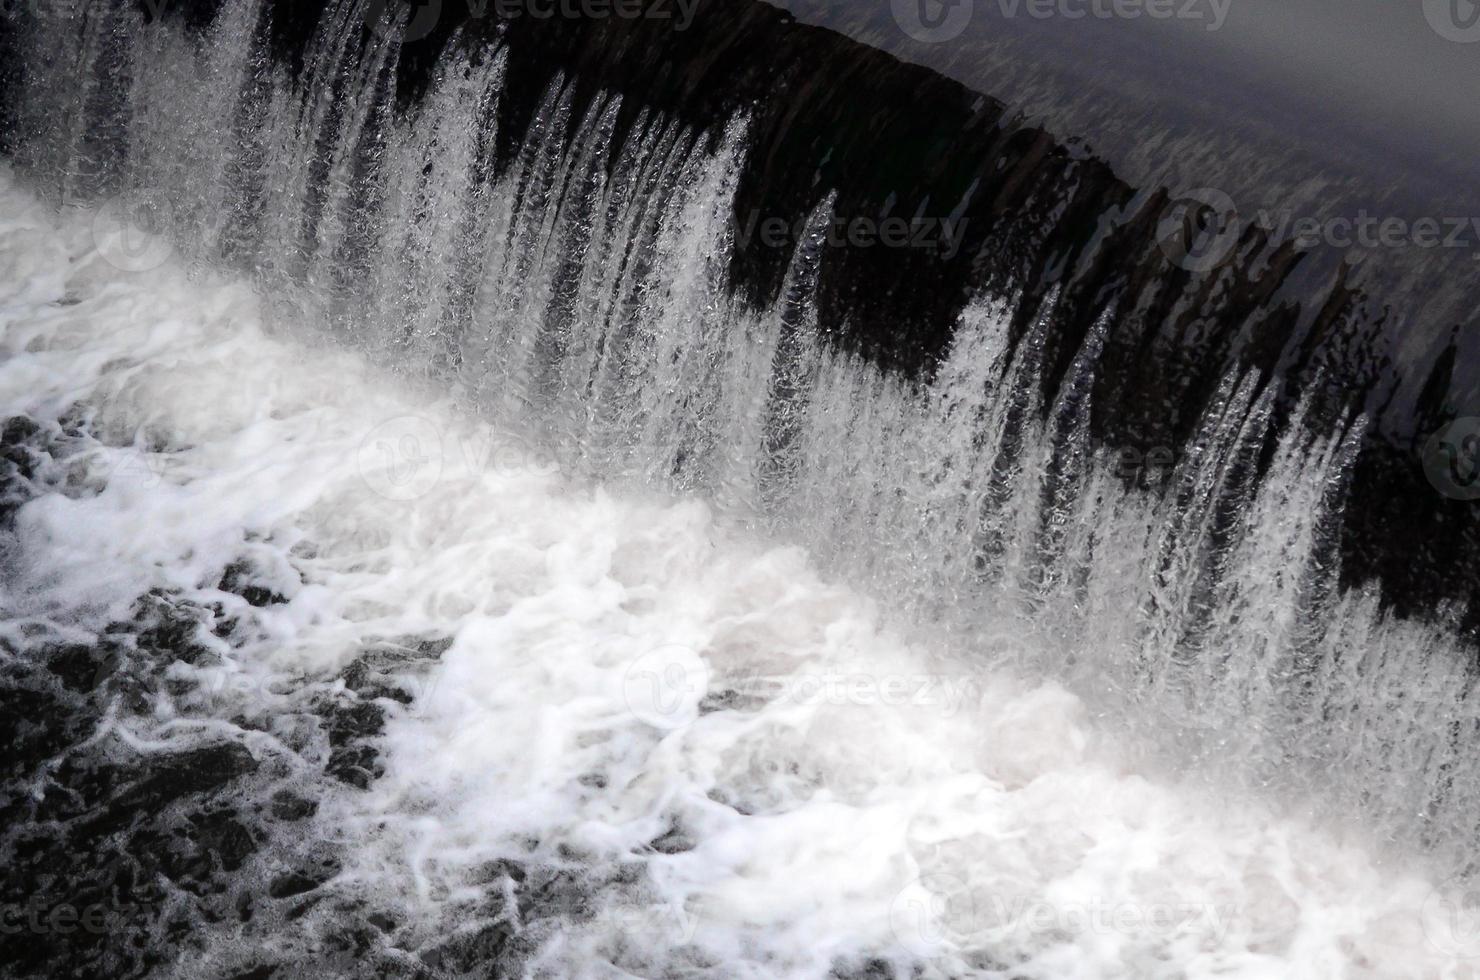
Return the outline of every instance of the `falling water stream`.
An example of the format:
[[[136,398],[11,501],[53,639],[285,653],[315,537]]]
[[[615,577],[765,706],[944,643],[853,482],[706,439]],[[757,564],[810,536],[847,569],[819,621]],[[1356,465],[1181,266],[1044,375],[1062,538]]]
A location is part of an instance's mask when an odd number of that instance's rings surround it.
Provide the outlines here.
[[[63,430],[80,411],[92,426],[55,458],[87,476],[18,510],[3,594],[14,648],[99,632],[148,594],[209,607],[224,570],[246,556],[283,603],[238,610],[252,626],[211,640],[212,665],[172,665],[197,691],[113,715],[98,733],[143,753],[234,738],[284,781],[324,798],[295,859],[332,854],[334,896],[298,917],[199,927],[216,938],[170,967],[184,977],[247,968],[261,949],[313,951],[349,901],[390,918],[376,955],[458,974],[486,961],[537,974],[677,976],[867,975],[1332,977],[1465,976],[1476,945],[1442,881],[1471,867],[1480,805],[1474,672],[1439,611],[1429,625],[1389,618],[1376,589],[1342,590],[1335,531],[1364,425],[1276,424],[1275,391],[1260,374],[1232,372],[1208,401],[1193,439],[1132,471],[1088,426],[1098,356],[1115,311],[1106,313],[1045,397],[1051,294],[1021,337],[1010,334],[1016,296],[980,294],[957,323],[948,355],[928,379],[906,380],[832,344],[816,326],[817,257],[833,201],[817,205],[773,309],[743,306],[728,288],[736,184],[750,142],[743,116],[701,131],[649,108],[621,127],[616,93],[581,102],[565,78],[548,87],[511,166],[493,168],[505,52],[454,36],[419,99],[397,98],[400,8],[353,0],[329,3],[296,77],[268,56],[262,0],[228,0],[202,32],[119,5],[33,26],[0,211],[0,394],[5,410]],[[390,703],[375,777],[356,787],[315,788],[301,760],[315,751],[285,723],[368,650],[409,650],[431,637],[438,656],[382,659],[416,697]]]

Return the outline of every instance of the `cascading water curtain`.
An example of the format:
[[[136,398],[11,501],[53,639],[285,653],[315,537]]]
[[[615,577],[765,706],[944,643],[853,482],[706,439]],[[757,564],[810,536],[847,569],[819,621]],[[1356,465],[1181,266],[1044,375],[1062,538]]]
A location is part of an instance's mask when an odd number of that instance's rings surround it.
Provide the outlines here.
[[[418,100],[398,95],[399,33],[413,8],[360,0],[329,4],[295,75],[269,57],[263,0],[228,0],[198,34],[169,18],[150,24],[132,4],[90,3],[80,17],[34,21],[26,30],[17,160],[27,180],[64,203],[105,201],[174,243],[191,261],[250,270],[282,322],[307,322],[401,373],[447,390],[467,408],[545,441],[571,473],[704,496],[726,517],[804,545],[826,566],[888,601],[899,622],[927,623],[976,661],[1055,677],[1092,696],[1151,744],[1303,799],[1330,815],[1359,814],[1374,834],[1466,857],[1480,818],[1480,700],[1464,649],[1445,628],[1387,618],[1375,590],[1339,591],[1335,534],[1364,422],[1321,434],[1296,420],[1276,430],[1274,384],[1235,368],[1205,408],[1198,431],[1153,485],[1129,486],[1090,434],[1091,397],[1102,343],[1117,321],[1107,309],[1055,391],[1045,396],[1044,349],[1056,305],[1050,296],[1023,337],[1009,338],[1012,297],[980,296],[959,320],[949,353],[930,381],[906,381],[824,341],[815,316],[817,258],[833,203],[820,199],[774,309],[756,312],[732,300],[727,280],[737,179],[749,142],[744,118],[700,130],[645,107],[619,127],[625,95],[605,91],[585,104],[568,78],[549,85],[511,162],[494,159],[506,59],[500,46],[453,35]]]

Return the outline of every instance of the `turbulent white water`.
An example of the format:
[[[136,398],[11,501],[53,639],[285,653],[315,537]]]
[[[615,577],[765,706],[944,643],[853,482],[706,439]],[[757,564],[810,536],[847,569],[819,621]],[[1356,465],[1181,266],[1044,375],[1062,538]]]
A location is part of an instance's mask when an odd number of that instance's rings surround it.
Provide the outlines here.
[[[558,80],[546,94],[513,165],[495,181],[488,174],[505,63],[500,50],[451,42],[424,99],[396,109],[397,27],[365,33],[384,6],[350,0],[330,4],[296,81],[266,58],[260,0],[229,0],[203,37],[164,23],[146,27],[131,10],[94,4],[85,19],[38,23],[31,37],[17,143],[24,170],[62,200],[102,200],[123,269],[151,269],[179,242],[181,259],[249,268],[278,319],[319,325],[403,377],[430,379],[479,416],[529,431],[568,471],[701,495],[726,514],[783,535],[888,604],[901,623],[933,622],[982,665],[1005,662],[1084,691],[1162,750],[1202,759],[1342,820],[1357,813],[1378,838],[1420,843],[1468,863],[1480,817],[1480,776],[1468,733],[1480,730],[1480,696],[1465,651],[1442,630],[1387,620],[1375,592],[1338,594],[1334,531],[1361,428],[1328,436],[1272,429],[1274,391],[1253,377],[1229,376],[1188,447],[1129,465],[1089,438],[1090,392],[1105,324],[1091,334],[1055,397],[1043,398],[1041,351],[1054,303],[1020,344],[1009,345],[1003,301],[985,296],[962,317],[950,356],[927,389],[904,384],[817,337],[812,293],[827,201],[800,245],[779,309],[754,314],[727,299],[734,184],[747,143],[743,121],[703,135],[648,111],[618,143],[616,97],[603,97],[577,118],[572,89]],[[1255,480],[1253,463],[1270,439],[1278,442],[1269,472]]]
[[[94,493],[37,497],[17,517],[17,548],[28,562],[6,570],[7,633],[18,642],[30,621],[98,630],[151,588],[210,604],[225,566],[249,552],[290,601],[258,611],[257,632],[210,667],[174,665],[182,676],[198,672],[224,708],[208,721],[165,700],[99,734],[156,750],[227,737],[292,769],[293,733],[232,723],[233,712],[277,712],[327,686],[354,655],[390,638],[435,635],[453,639],[442,659],[412,677],[419,699],[394,709],[385,738],[384,775],[366,790],[328,787],[311,832],[344,847],[347,863],[326,888],[387,903],[408,923],[396,942],[413,951],[445,932],[485,928],[499,861],[567,870],[581,902],[524,925],[534,970],[567,975],[825,976],[835,966],[879,961],[899,971],[1038,977],[1462,977],[1475,947],[1451,903],[1420,876],[1379,868],[1358,844],[1259,807],[1136,775],[1082,700],[1058,685],[970,662],[884,625],[872,601],[825,580],[805,550],[765,543],[718,520],[707,505],[611,491],[567,471],[529,443],[395,382],[358,355],[267,332],[257,296],[241,282],[188,276],[172,261],[144,274],[112,267],[106,217],[74,210],[59,217],[4,176],[0,201],[0,409],[50,422],[79,403],[109,437],[80,458]],[[242,952],[223,937],[208,958],[177,965],[186,977],[231,966]],[[305,925],[278,938],[285,948],[313,941]]]
[[[748,144],[743,120],[700,134],[651,112],[619,139],[615,96],[579,112],[569,87],[553,85],[508,172],[489,176],[503,55],[452,44],[424,100],[395,109],[396,32],[361,32],[376,3],[332,3],[296,80],[265,57],[257,0],[229,0],[203,37],[95,3],[85,18],[38,25],[30,39],[15,173],[5,176],[5,411],[53,419],[85,401],[109,438],[85,456],[99,493],[41,496],[20,511],[20,565],[5,584],[10,615],[98,630],[152,587],[217,603],[222,569],[248,552],[291,601],[259,612],[251,642],[222,648],[205,688],[266,713],[323,689],[367,645],[449,636],[452,648],[409,678],[421,695],[389,723],[384,775],[363,792],[335,788],[316,825],[353,857],[331,887],[396,904],[410,921],[397,949],[421,949],[445,931],[487,928],[499,860],[569,870],[584,911],[528,926],[528,956],[555,972],[823,976],[836,963],[1018,976],[1468,976],[1469,914],[1427,883],[1448,873],[1382,871],[1372,854],[1422,851],[1467,868],[1480,812],[1480,779],[1467,734],[1480,726],[1480,704],[1462,650],[1442,629],[1387,620],[1374,593],[1339,594],[1331,537],[1360,433],[1272,432],[1272,393],[1252,377],[1230,376],[1183,454],[1130,473],[1089,436],[1089,394],[1108,317],[1046,401],[1040,359],[1053,302],[1020,344],[1008,340],[1008,300],[982,296],[961,319],[949,357],[929,386],[911,386],[827,345],[814,329],[815,243],[804,237],[777,310],[738,309],[726,290],[735,181]],[[159,707],[149,728],[114,732],[143,745],[226,735],[292,767],[293,738]],[[18,178],[64,209],[61,218],[13,185]],[[1270,470],[1256,480],[1252,460],[1276,439]]]

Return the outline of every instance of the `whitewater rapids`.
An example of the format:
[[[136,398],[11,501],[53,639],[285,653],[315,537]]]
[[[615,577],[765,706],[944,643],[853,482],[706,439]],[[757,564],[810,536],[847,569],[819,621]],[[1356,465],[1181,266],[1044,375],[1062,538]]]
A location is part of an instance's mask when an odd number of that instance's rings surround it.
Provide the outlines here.
[[[1137,774],[1082,700],[1058,686],[980,667],[886,623],[872,601],[823,577],[804,550],[731,527],[703,502],[613,490],[565,471],[536,441],[485,426],[454,404],[379,372],[361,355],[265,326],[258,297],[247,284],[168,261],[144,272],[116,268],[103,213],[43,204],[0,171],[0,396],[5,414],[52,425],[81,410],[95,423],[73,491],[41,494],[19,508],[3,571],[4,637],[20,650],[36,631],[97,632],[154,589],[209,605],[225,569],[246,553],[287,601],[253,611],[255,630],[214,645],[215,664],[173,666],[215,692],[212,711],[181,711],[165,697],[141,714],[119,710],[93,736],[149,752],[236,739],[260,761],[305,770],[283,731],[239,723],[327,687],[364,648],[398,637],[445,636],[445,654],[407,669],[412,702],[387,701],[379,774],[365,789],[326,780],[307,835],[341,857],[328,890],[394,908],[401,925],[382,942],[410,958],[445,934],[474,932],[495,917],[522,939],[530,975],[824,977],[837,969],[884,975],[1039,977],[1473,977],[1480,943],[1467,905],[1415,869],[1385,865],[1356,841],[1210,790]],[[519,922],[486,898],[508,884],[490,869],[517,867],[559,873],[565,898]],[[184,977],[249,961],[255,937],[228,924],[172,968]],[[307,925],[273,942],[314,944]]]

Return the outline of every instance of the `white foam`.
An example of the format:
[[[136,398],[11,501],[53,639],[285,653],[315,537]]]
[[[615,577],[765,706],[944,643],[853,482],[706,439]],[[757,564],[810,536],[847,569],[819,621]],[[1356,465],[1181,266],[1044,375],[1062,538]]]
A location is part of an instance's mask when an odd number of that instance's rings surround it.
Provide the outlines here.
[[[611,492],[558,471],[535,445],[485,426],[370,369],[360,356],[264,332],[257,297],[239,282],[187,276],[176,262],[125,273],[100,260],[88,212],[51,213],[0,171],[0,410],[47,418],[84,399],[112,439],[86,462],[104,485],[97,495],[46,495],[24,506],[16,523],[28,564],[5,571],[6,618],[43,617],[96,628],[149,588],[203,591],[246,549],[279,574],[290,602],[260,612],[261,634],[229,654],[225,672],[325,684],[369,643],[431,633],[455,638],[410,707],[393,712],[384,742],[385,774],[367,790],[328,789],[314,827],[346,845],[349,862],[331,888],[377,894],[401,903],[423,941],[489,917],[490,863],[501,859],[565,869],[587,905],[561,925],[520,924],[550,971],[574,975],[824,976],[837,964],[880,958],[902,972],[1046,977],[1471,977],[1469,914],[1417,874],[1387,867],[1335,833],[1134,773],[1082,699],[1055,685],[987,672],[882,623],[870,600],[821,578],[804,551],[750,538],[716,520],[706,504]],[[117,733],[147,747],[191,735],[164,716]]]

